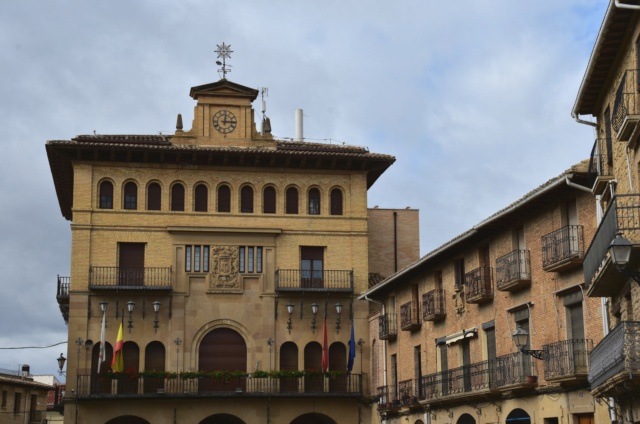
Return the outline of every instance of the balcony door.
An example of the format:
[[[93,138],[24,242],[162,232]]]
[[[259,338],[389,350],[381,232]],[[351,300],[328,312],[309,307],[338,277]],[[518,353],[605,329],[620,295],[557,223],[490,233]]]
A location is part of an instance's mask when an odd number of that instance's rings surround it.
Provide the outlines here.
[[[569,251],[565,253],[570,255],[579,253],[580,249],[579,243],[578,224],[578,219],[577,206],[575,201],[571,201],[566,204],[566,220],[568,227],[568,247]]]
[[[582,294],[580,291],[565,296],[565,304],[568,323],[567,327],[569,344],[568,343],[570,366],[570,372],[579,373],[587,373],[587,359],[588,353],[586,352],[587,346],[585,340],[584,319],[583,315]]]
[[[323,263],[324,247],[312,246],[301,246],[301,282],[303,288],[323,288]]]
[[[491,274],[491,267],[489,247],[487,246],[482,246],[479,251],[479,256],[481,267],[483,268],[481,271],[482,284],[482,288],[481,292],[485,294],[492,293]]]
[[[131,286],[144,286],[144,273],[145,243],[119,243],[118,246],[119,250],[118,265],[118,281],[120,285]]]
[[[471,391],[472,386],[471,375],[471,371],[470,364],[471,366],[470,344],[470,340],[467,338],[463,338],[461,342],[462,353],[463,365],[463,371],[464,391],[467,392]]]

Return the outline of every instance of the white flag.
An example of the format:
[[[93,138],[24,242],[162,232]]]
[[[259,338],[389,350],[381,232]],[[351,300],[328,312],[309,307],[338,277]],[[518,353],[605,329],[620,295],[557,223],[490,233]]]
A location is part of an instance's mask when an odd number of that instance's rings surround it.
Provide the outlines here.
[[[106,319],[106,315],[107,314],[103,313],[101,329],[101,332],[100,345],[98,363],[97,372],[100,373],[101,364],[105,359],[106,354],[105,345],[105,335]]]

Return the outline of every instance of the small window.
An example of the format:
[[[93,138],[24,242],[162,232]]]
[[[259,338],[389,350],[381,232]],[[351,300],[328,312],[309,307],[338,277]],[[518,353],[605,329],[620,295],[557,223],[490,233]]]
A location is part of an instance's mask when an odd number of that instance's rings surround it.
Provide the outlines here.
[[[286,190],[286,214],[298,214],[298,191],[295,187],[291,187]]]
[[[241,213],[253,213],[253,189],[249,186],[244,186],[241,190]]]
[[[309,190],[308,197],[308,214],[312,215],[316,215],[320,214],[320,193],[317,188],[313,188]]]
[[[21,393],[14,393],[14,400],[13,411],[15,414],[20,413],[21,399]]]
[[[109,181],[104,181],[100,184],[99,193],[99,208],[104,209],[113,209],[113,184]]]
[[[7,392],[8,391],[4,390],[2,392],[2,400],[1,407],[2,409],[6,409],[7,403]]]
[[[262,273],[263,268],[262,261],[263,253],[263,248],[260,246],[255,247],[253,246],[239,246],[238,268],[240,273]]]
[[[174,184],[171,189],[171,211],[184,211],[184,207],[185,191],[184,186],[180,184]]]
[[[195,197],[194,210],[197,212],[207,212],[208,208],[208,189],[206,185],[202,184],[198,184],[195,188]]]
[[[464,277],[465,273],[464,260],[463,258],[459,258],[454,260],[454,274],[455,290],[462,290],[464,283]]]
[[[229,186],[225,185],[221,185],[218,189],[218,197],[217,212],[230,212],[231,199],[231,195]]]
[[[272,214],[276,213],[276,191],[274,187],[269,186],[264,189],[263,196],[263,213],[268,213]]]
[[[133,182],[127,182],[124,187],[124,209],[133,210],[137,210],[137,185]]]
[[[330,196],[331,206],[331,215],[343,215],[343,199],[342,192],[339,188],[334,188],[331,192]]]
[[[157,183],[150,183],[147,189],[147,210],[161,210],[161,186]]]
[[[209,254],[210,250],[209,246],[191,245],[186,245],[185,248],[185,272],[209,272]]]

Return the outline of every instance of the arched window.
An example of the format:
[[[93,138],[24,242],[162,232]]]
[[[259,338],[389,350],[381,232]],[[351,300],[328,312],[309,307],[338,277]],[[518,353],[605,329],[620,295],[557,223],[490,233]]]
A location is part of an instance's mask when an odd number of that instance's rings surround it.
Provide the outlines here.
[[[285,371],[295,371],[299,370],[298,363],[298,346],[293,342],[284,342],[280,348],[280,370]],[[297,379],[288,378],[286,379],[281,379],[280,384],[280,390],[282,393],[289,392],[298,392],[298,383]]]
[[[298,214],[299,201],[298,198],[298,192],[297,188],[293,187],[289,187],[286,191],[286,214]]]
[[[104,181],[100,184],[99,191],[99,208],[104,209],[113,209],[113,184],[109,181]]]
[[[150,184],[147,188],[147,210],[161,210],[161,188],[160,184],[154,182]]]
[[[528,413],[522,409],[517,408],[512,411],[508,415],[505,422],[508,424],[516,424],[514,423],[523,424],[530,424],[531,422],[530,417]]]
[[[133,182],[127,182],[124,187],[124,209],[133,210],[137,209],[137,185]]]
[[[343,199],[342,192],[339,188],[334,188],[331,192],[330,196],[331,206],[330,210],[331,215],[343,215]]]
[[[112,345],[105,341],[105,355],[101,362],[99,358],[100,350],[100,342],[94,344],[91,357],[91,373],[94,375],[110,370],[111,362],[113,355],[113,350]],[[91,385],[91,393],[104,393],[111,394],[111,379],[101,379],[94,377],[97,383]]]
[[[195,188],[195,194],[194,210],[197,212],[207,212],[208,208],[208,187],[204,184],[198,184]]]
[[[185,192],[184,185],[177,183],[172,186],[171,191],[171,211],[184,211]]]
[[[332,393],[341,392],[347,392],[347,378],[346,374],[347,368],[347,357],[346,348],[344,344],[340,342],[333,342],[329,348],[329,371],[341,371],[345,373],[345,375],[330,379],[330,389]]]
[[[218,195],[217,212],[230,212],[231,198],[231,194],[229,186],[225,185],[221,185],[218,189]]]
[[[304,353],[304,369],[307,370],[313,369],[319,371],[322,369],[322,346],[317,342],[310,342],[305,346]],[[305,392],[317,392],[323,390],[323,378],[305,376]]]
[[[241,190],[241,213],[253,213],[253,189],[249,186],[244,186]]]
[[[123,343],[122,354],[124,371],[131,370],[139,370],[139,347],[134,341],[127,341]],[[118,393],[138,394],[138,380],[135,378],[131,378],[127,379],[118,379]]]
[[[308,193],[308,214],[313,215],[320,214],[320,191],[316,188],[311,188]]]
[[[213,330],[203,337],[202,341],[199,347],[199,364],[198,369],[204,371],[247,371],[247,347],[244,338],[237,332],[229,328],[218,328]],[[210,380],[199,381],[199,392],[224,391],[229,390],[227,383]],[[233,382],[235,387],[245,388],[246,379],[239,379]]]
[[[165,358],[166,354],[164,345],[158,341],[153,341],[148,344],[145,349],[145,371],[156,371],[160,372],[165,371]],[[157,393],[158,389],[164,388],[164,378],[153,378],[145,377],[144,382],[144,393]]]
[[[268,213],[272,214],[276,213],[276,191],[274,187],[269,186],[264,189],[263,196],[263,213]]]

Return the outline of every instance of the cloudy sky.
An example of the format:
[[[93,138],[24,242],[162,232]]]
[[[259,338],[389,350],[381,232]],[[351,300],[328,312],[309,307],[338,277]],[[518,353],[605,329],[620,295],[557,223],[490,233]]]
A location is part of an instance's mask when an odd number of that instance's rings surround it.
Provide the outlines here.
[[[366,146],[373,152],[395,155],[398,160],[369,191],[369,206],[420,208],[421,255],[429,252],[589,155],[595,137],[590,127],[573,122],[570,112],[607,4],[605,0],[558,0],[366,1],[266,1],[156,0],[88,2],[82,0],[36,1],[0,1],[0,114],[2,125],[2,164],[0,168],[0,287],[0,368],[18,369],[19,364],[29,363],[33,373],[55,373],[57,356],[67,350],[65,345],[44,349],[4,349],[8,347],[47,346],[66,340],[66,328],[55,299],[57,274],[69,275],[70,228],[59,209],[44,148],[46,140],[69,139],[79,134],[152,134],[173,132],[177,113],[183,114],[186,129],[190,127],[194,103],[188,95],[190,87],[217,81],[216,44],[230,43],[232,51],[230,80],[253,88],[268,87],[267,108],[276,137],[294,137],[294,109],[304,108],[306,138]]]

